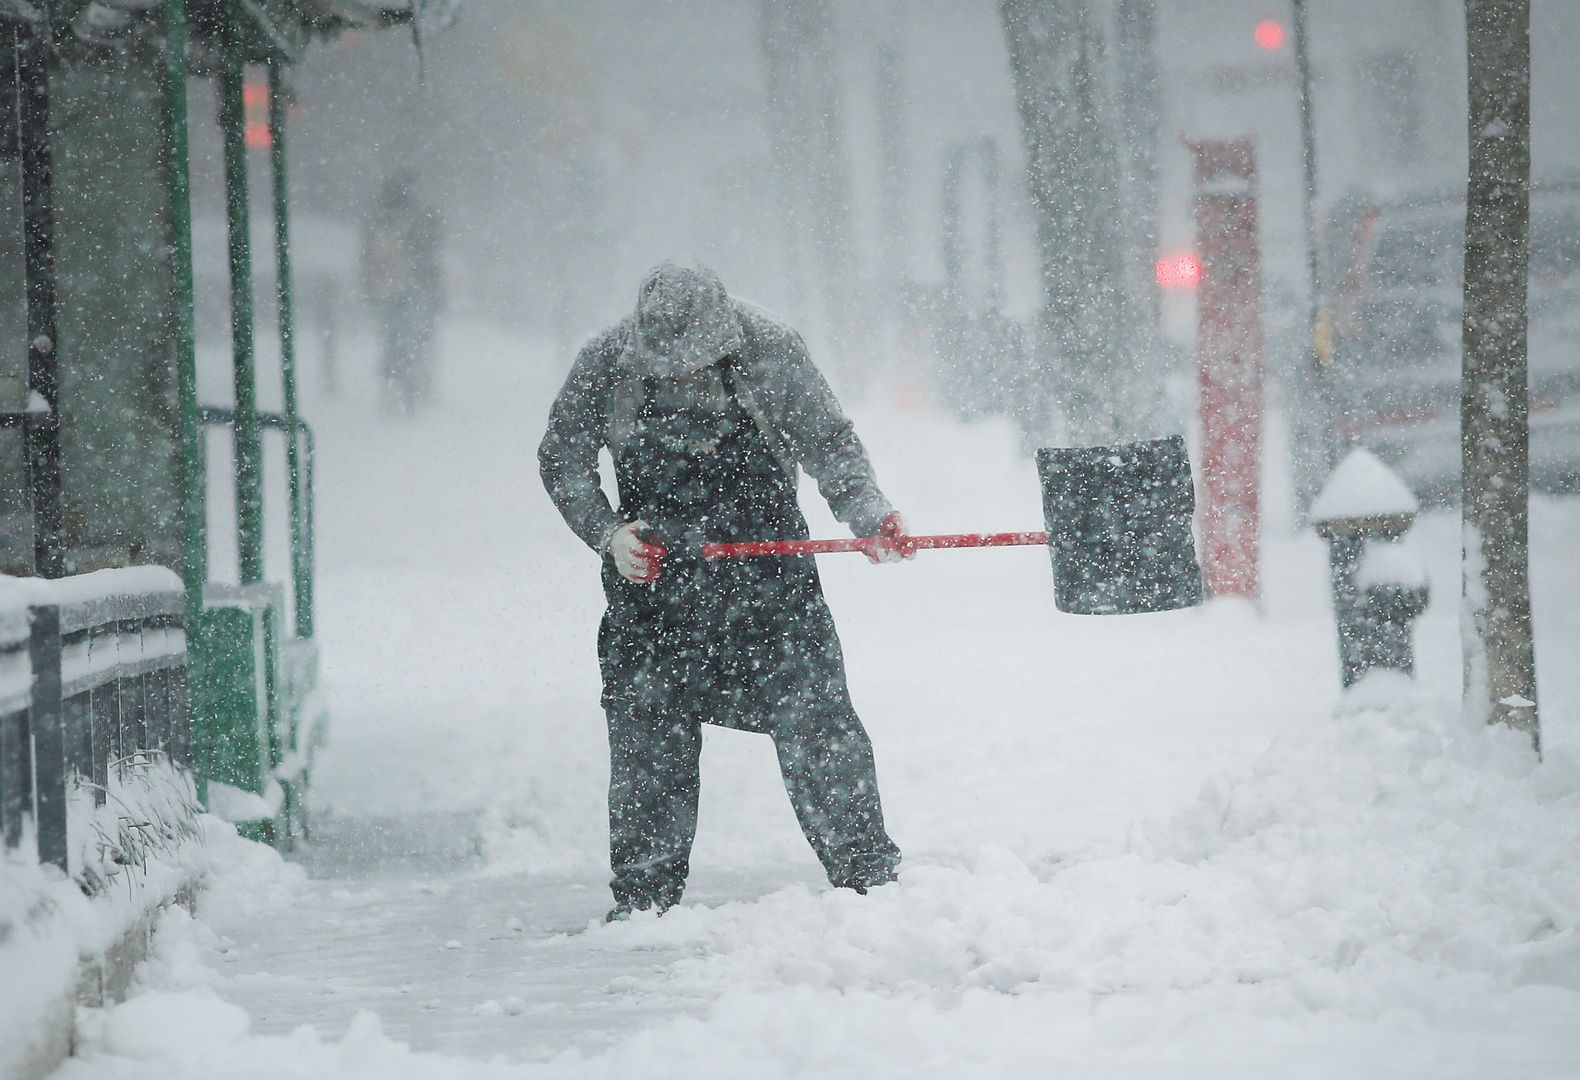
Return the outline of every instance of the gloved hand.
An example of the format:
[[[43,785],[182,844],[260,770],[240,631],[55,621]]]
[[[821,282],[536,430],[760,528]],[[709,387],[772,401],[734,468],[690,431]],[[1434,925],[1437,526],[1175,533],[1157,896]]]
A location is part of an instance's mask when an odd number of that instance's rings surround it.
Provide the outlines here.
[[[651,527],[645,522],[640,520],[617,527],[610,536],[606,549],[618,572],[628,580],[639,583],[651,583],[659,577],[666,551],[661,545],[643,540],[640,534]]]
[[[915,550],[910,546],[903,518],[896,512],[891,512],[881,521],[874,545],[865,553],[872,564],[893,563],[914,557]]]

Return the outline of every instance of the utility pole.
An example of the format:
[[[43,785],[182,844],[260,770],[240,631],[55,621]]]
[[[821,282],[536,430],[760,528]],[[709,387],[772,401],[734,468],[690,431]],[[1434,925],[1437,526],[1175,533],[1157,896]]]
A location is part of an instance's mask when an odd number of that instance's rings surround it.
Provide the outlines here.
[[[1466,0],[1469,162],[1464,267],[1463,342],[1461,401],[1464,705],[1469,718],[1488,723],[1503,723],[1527,733],[1539,754],[1540,736],[1528,566],[1529,496],[1529,407],[1527,365],[1530,144],[1530,0]]]

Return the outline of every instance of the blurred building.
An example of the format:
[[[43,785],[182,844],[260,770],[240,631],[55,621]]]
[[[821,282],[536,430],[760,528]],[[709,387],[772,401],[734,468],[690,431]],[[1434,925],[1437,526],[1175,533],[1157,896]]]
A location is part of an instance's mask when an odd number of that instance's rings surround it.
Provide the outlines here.
[[[50,13],[40,32],[48,37],[48,149],[53,166],[54,244],[62,437],[62,495],[67,572],[151,562],[179,569],[183,565],[176,384],[179,297],[172,257],[177,206],[170,187],[171,124],[164,87],[164,26],[161,6],[141,0],[70,0],[43,6],[9,5],[0,16],[27,19],[27,9]],[[0,338],[0,412],[15,414],[37,405],[28,398],[27,328],[21,234],[22,183],[14,80],[0,115]],[[292,61],[312,42],[350,30],[405,22],[440,4],[352,0],[276,0],[235,6],[248,62]],[[0,571],[31,572],[33,536],[20,426],[0,427]],[[199,91],[218,63],[218,36],[229,0],[188,0],[189,64]],[[213,111],[194,106],[193,127],[213,129]]]
[[[1318,179],[1318,223],[1346,196],[1359,190],[1377,199],[1397,199],[1463,184],[1467,157],[1464,7],[1450,0],[1307,0]],[[1164,75],[1164,247],[1188,250],[1194,238],[1188,159],[1179,138],[1253,135],[1257,142],[1264,274],[1269,300],[1304,307],[1308,284],[1300,204],[1303,176],[1292,30],[1286,0],[1196,0],[1159,6],[1159,55]],[[1580,42],[1580,8],[1563,0],[1533,0],[1533,170],[1538,180],[1580,173],[1580,143],[1565,115],[1580,89],[1580,74],[1568,60]],[[1176,333],[1189,330],[1188,297],[1174,312]]]
[[[772,111],[759,5],[731,0],[470,0],[455,28],[418,58],[387,35],[362,35],[301,67],[298,76],[301,199],[307,212],[341,217],[365,199],[366,180],[396,168],[414,168],[448,215],[457,294],[475,315],[503,318],[561,353],[630,308],[641,272],[665,257],[696,257],[717,266],[729,287],[794,319],[815,339],[822,333],[820,303],[799,304],[772,140]],[[831,0],[835,77],[841,82],[842,150],[849,168],[856,273],[864,290],[882,275],[940,281],[941,179],[955,146],[991,134],[1005,149],[1004,177],[1019,176],[1018,128],[996,5],[990,2]],[[1029,229],[1005,229],[1009,302],[1028,309],[1035,297]],[[1009,181],[1010,214],[1024,213],[1019,184]],[[890,127],[882,128],[880,94],[889,100]]]

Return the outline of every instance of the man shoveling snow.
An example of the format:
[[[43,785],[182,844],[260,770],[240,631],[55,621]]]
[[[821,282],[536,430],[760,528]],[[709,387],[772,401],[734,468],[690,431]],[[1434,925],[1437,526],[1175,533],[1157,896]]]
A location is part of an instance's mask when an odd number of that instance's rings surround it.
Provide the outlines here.
[[[795,331],[729,297],[713,270],[666,263],[651,271],[640,286],[637,310],[583,347],[553,405],[538,460],[546,489],[576,535],[604,557],[603,582],[608,605],[598,638],[610,748],[609,817],[614,918],[677,904],[684,889],[697,818],[702,723],[713,723],[771,735],[798,822],[834,886],[862,890],[894,880],[901,854],[884,829],[871,743],[851,704],[838,638],[811,555],[703,560],[702,541],[806,539],[809,531],[795,498],[798,467],[814,478],[835,515],[859,535],[878,537],[869,558],[893,562],[907,554],[903,521],[880,492],[864,447]],[[598,455],[606,446],[612,455],[620,505],[615,511],[599,486]]]

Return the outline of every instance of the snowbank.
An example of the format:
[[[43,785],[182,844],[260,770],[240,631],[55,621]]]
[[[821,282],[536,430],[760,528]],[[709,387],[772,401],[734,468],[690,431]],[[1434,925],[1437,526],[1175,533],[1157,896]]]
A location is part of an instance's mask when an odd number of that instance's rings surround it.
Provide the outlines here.
[[[195,823],[198,807],[190,778],[161,755],[136,753],[109,764],[107,782],[102,788],[76,776],[65,793],[68,843],[64,871],[36,862],[37,845],[30,820],[18,847],[0,849],[0,1075],[34,1075],[60,1057],[70,1045],[75,993],[99,994],[116,978],[114,955],[130,958],[152,912],[190,887],[201,872]],[[113,598],[180,592],[181,581],[167,569],[146,567],[106,571],[57,580],[0,578],[0,641],[10,646],[0,658],[0,709],[10,715],[32,707],[34,674],[28,653],[29,605],[52,604],[86,610]],[[61,658],[64,678],[69,682],[114,662],[115,648],[107,649],[109,662],[92,659],[85,643],[68,648]],[[163,630],[140,640],[159,652],[183,649],[180,631]],[[58,773],[41,770],[40,783],[60,783]],[[98,610],[98,620],[116,617]]]
[[[662,920],[642,919],[595,934],[598,944],[617,950],[683,943],[692,955],[656,982],[632,985],[632,991],[720,995],[701,1037],[725,1036],[746,993],[803,1012],[806,1032],[850,1023],[851,994],[924,1000],[939,1016],[987,1009],[983,995],[1045,998],[1045,1019],[1071,1026],[1064,1052],[1088,1052],[1096,1011],[1126,1015],[1123,1058],[1164,1061],[1188,1028],[1236,1023],[1304,1028],[1314,1023],[1381,1035],[1404,1018],[1424,1031],[1470,1033],[1508,1049],[1522,1014],[1539,1003],[1548,1020],[1547,1075],[1569,1075],[1580,1066],[1580,1046],[1562,1032],[1580,1018],[1580,769],[1562,754],[1536,768],[1523,736],[1500,729],[1467,734],[1457,718],[1377,687],[1362,687],[1361,704],[1327,726],[1278,739],[1247,774],[1210,784],[1194,804],[1167,821],[1136,830],[1123,845],[1067,863],[987,846],[970,863],[912,867],[895,886],[866,898],[793,888],[757,904],[678,910]],[[961,1044],[937,1050],[968,1061],[981,1035],[948,1022]],[[1433,1067],[1476,1075],[1448,1052]]]
[[[100,799],[90,785],[80,781],[68,795],[68,834],[72,839],[70,859],[73,882],[89,902],[68,907],[79,951],[84,957],[103,955],[134,925],[197,883],[207,864],[202,848],[203,827],[192,778],[159,754],[137,754],[111,764],[109,782]]]
[[[73,877],[10,852],[0,862],[0,1077],[35,1075],[41,1064],[58,1058],[70,1043],[75,1002],[80,995],[91,1001],[112,997],[131,974],[129,965],[140,956],[156,923],[167,917],[173,900],[190,895],[212,871],[218,884],[213,895],[231,911],[264,910],[286,902],[303,873],[286,865],[272,849],[240,838],[232,825],[195,811],[191,780],[160,759],[140,757],[116,765],[102,805],[85,784],[70,793]],[[184,969],[188,977],[202,965],[190,959]]]
[[[572,1051],[539,1062],[475,1062],[416,1052],[385,1036],[375,1015],[362,1013],[338,1042],[304,1028],[284,1037],[250,1035],[246,1014],[215,997],[200,966],[165,961],[161,989],[111,1011],[94,1037],[92,1055],[61,1072],[62,1080],[131,1076],[477,1077],[794,1076],[1048,1076],[1068,1067],[1090,1076],[1486,1076],[1497,1062],[1530,1077],[1572,1076],[1580,1065],[1580,866],[1580,764],[1561,753],[1536,766],[1522,737],[1502,730],[1468,731],[1451,710],[1421,700],[1409,680],[1380,678],[1357,686],[1333,722],[1279,738],[1247,771],[1211,783],[1179,813],[1136,827],[1120,842],[1073,857],[987,845],[960,861],[925,861],[867,897],[794,886],[752,903],[693,906],[608,927],[593,924],[577,939],[589,951],[640,955],[678,951],[683,957],[657,974],[617,976],[607,993],[707,1002],[701,1015],[660,1022],[592,1055]],[[282,873],[275,857],[232,848],[232,868],[215,879],[231,904]],[[166,954],[205,929],[180,914],[188,929],[164,934]],[[486,1014],[508,1025],[522,1010],[497,1004]]]
[[[66,1048],[62,1036],[68,1032],[77,967],[77,951],[59,900],[64,896],[58,872],[0,848],[0,1076],[22,1075],[46,1061],[56,1058]]]
[[[110,869],[110,852],[126,858],[127,848],[104,833],[104,822],[116,817],[114,792],[129,800],[131,784],[116,784],[110,802],[95,812],[74,805],[73,812],[95,814],[91,833],[106,844],[84,855],[99,873],[91,893],[53,868],[8,856],[0,866],[0,975],[0,1077],[35,1075],[41,1064],[58,1058],[70,1043],[78,993],[108,975],[97,970],[108,953],[143,943],[127,941],[127,934],[159,930],[152,957],[142,974],[187,987],[173,1002],[139,996],[108,1011],[109,1024],[97,1009],[85,1010],[88,1027],[76,1033],[135,1059],[154,1059],[195,1045],[209,1052],[227,1045],[248,1030],[247,1014],[202,990],[209,973],[196,947],[201,926],[170,900],[208,875],[214,886],[203,898],[235,912],[265,914],[289,902],[305,875],[268,846],[242,839],[230,824],[209,815],[197,816],[173,848],[141,848],[140,861]],[[133,804],[144,817],[157,821],[162,808],[146,801]]]
[[[33,838],[26,837],[19,850],[0,855],[0,1076],[31,1075],[64,1052],[71,1039],[73,1002],[80,992],[91,999],[112,993],[131,972],[120,969],[139,954],[157,910],[193,889],[206,868],[191,780],[161,757],[139,755],[114,764],[101,803],[91,786],[80,781],[68,794],[71,876],[32,860]]]

